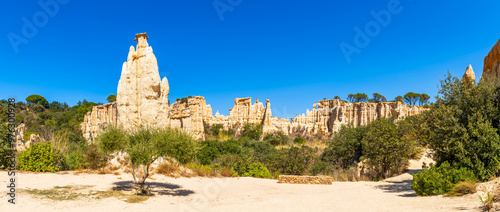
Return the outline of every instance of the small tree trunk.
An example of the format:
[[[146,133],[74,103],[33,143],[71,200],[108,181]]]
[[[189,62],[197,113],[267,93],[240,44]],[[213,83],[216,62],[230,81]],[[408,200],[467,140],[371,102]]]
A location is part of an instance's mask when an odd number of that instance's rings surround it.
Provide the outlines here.
[[[145,194],[147,192],[145,188],[145,181],[149,175],[149,165],[133,165],[132,168],[132,173],[135,184],[136,183],[139,185],[141,193]]]

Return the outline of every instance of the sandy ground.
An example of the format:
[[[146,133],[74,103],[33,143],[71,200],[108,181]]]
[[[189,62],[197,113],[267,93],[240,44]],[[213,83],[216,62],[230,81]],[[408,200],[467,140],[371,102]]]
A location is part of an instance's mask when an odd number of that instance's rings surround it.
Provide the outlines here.
[[[0,205],[1,211],[117,211],[427,211],[479,211],[480,202],[477,194],[471,194],[461,197],[446,197],[442,196],[422,197],[417,197],[411,187],[412,176],[408,173],[380,182],[336,182],[331,185],[303,185],[279,184],[276,180],[249,178],[170,178],[159,175],[155,175],[148,180],[156,195],[144,202],[138,203],[127,203],[116,198],[55,201],[33,196],[23,193],[17,195],[15,205],[8,203],[6,186],[2,187]],[[131,174],[109,175],[88,174],[18,173],[16,179],[18,188],[31,189],[49,189],[55,186],[80,185],[95,185],[91,189],[100,190],[122,189],[133,184]],[[0,170],[0,179],[2,185],[6,185],[8,178],[7,172]],[[416,161],[412,166],[410,172],[415,171],[421,161]]]

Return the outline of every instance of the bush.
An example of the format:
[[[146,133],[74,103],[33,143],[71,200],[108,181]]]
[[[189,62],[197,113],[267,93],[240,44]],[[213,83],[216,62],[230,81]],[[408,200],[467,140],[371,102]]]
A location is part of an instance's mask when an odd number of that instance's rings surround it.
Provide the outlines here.
[[[301,175],[306,174],[306,172],[313,163],[317,159],[316,154],[317,150],[307,146],[303,146],[299,147],[292,147],[288,149],[287,148],[283,148],[279,150],[271,152],[268,156],[265,166],[274,173],[278,172],[282,174]]]
[[[361,126],[355,127],[351,124],[349,125],[343,125],[339,131],[334,134],[331,140],[328,144],[328,147],[324,151],[321,156],[322,161],[324,161],[334,165],[337,165],[345,169],[349,167],[358,163],[363,152],[362,141],[366,133],[367,126]]]
[[[417,195],[423,196],[444,194],[448,192],[458,183],[464,181],[475,181],[476,179],[473,172],[464,167],[457,169],[452,168],[448,162],[444,162],[438,167],[432,167],[428,170],[424,170],[416,174],[414,174],[414,178],[411,184]]]
[[[301,145],[306,143],[307,141],[307,140],[301,137],[296,137],[293,142],[296,144]]]
[[[417,148],[416,141],[410,138],[405,135],[406,122],[401,121],[396,124],[385,118],[379,118],[372,122],[367,126],[367,130],[362,142],[363,144],[363,154],[365,159],[366,157],[369,169],[375,171],[377,179],[390,177],[390,176],[402,173],[406,168],[409,162],[409,160],[415,153],[418,149]]]
[[[277,131],[279,132],[267,134],[264,138],[263,140],[269,143],[274,146],[283,145],[284,145],[287,143],[288,137],[280,131]]]
[[[0,169],[5,169],[10,168],[11,162],[11,160],[7,157],[11,156],[14,151],[11,147],[11,142],[10,144],[9,138],[12,134],[9,129],[8,125],[4,123],[0,123]]]
[[[18,169],[20,170],[40,172],[58,172],[61,168],[61,156],[57,153],[56,153],[54,148],[50,144],[46,143],[39,143],[32,146],[26,150],[20,153],[18,157]]]
[[[86,168],[96,170],[100,168],[102,168],[106,166],[108,161],[112,158],[111,157],[108,153],[106,153],[100,150],[96,144],[90,144],[87,149],[87,150],[84,155],[85,167]]]
[[[486,181],[492,176],[498,174],[500,163],[498,159],[500,158],[500,138],[498,130],[500,126],[500,90],[496,79],[483,78],[477,85],[471,84],[452,76],[448,73],[447,78],[441,82],[441,87],[436,98],[436,109],[431,110],[425,114],[427,122],[425,126],[429,133],[429,140],[430,146],[435,152],[434,156],[437,164],[447,161],[455,168],[466,167],[474,172],[477,178],[482,181]]]
[[[245,177],[249,177],[266,178],[271,178],[271,174],[270,174],[269,170],[260,163],[253,163],[248,167],[246,171],[242,176]]]
[[[66,170],[75,170],[77,169],[86,167],[87,164],[85,162],[85,157],[82,151],[80,150],[75,150],[64,156],[63,169]]]
[[[463,195],[476,192],[476,183],[473,181],[470,180],[466,181],[460,182],[453,187],[450,192],[447,193],[447,195],[454,196],[463,196]]]
[[[206,140],[201,143],[202,146],[196,157],[197,157],[199,162],[204,165],[207,165],[211,163],[211,161],[218,157],[218,156],[223,155],[229,153],[235,153],[239,154],[241,150],[240,145],[239,147],[239,142],[234,140],[221,141],[213,140]]]
[[[254,140],[259,140],[262,134],[262,126],[261,124],[247,123],[245,123],[241,131],[241,137],[247,137]]]

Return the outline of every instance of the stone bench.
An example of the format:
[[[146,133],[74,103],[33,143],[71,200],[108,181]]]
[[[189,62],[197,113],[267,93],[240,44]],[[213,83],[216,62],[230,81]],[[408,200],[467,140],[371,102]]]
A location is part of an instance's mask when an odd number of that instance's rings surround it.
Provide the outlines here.
[[[333,181],[333,178],[328,176],[306,176],[288,175],[280,175],[279,178],[279,183],[296,184],[320,184],[331,185]]]

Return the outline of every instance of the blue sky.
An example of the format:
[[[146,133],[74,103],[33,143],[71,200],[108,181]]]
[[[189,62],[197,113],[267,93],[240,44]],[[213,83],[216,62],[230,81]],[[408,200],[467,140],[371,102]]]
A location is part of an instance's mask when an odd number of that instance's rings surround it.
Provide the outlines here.
[[[197,0],[133,1],[126,0],[110,1],[40,0],[41,4],[57,2],[58,11],[51,3],[47,13],[37,1],[20,0],[4,2],[1,10],[0,52],[2,75],[0,79],[0,98],[14,97],[23,100],[30,94],[39,94],[51,101],[66,102],[72,106],[82,99],[104,103],[108,94],[115,94],[122,66],[136,33],[147,32],[158,62],[161,77],[167,76],[170,86],[170,101],[189,95],[203,95],[214,110],[227,115],[236,97],[257,97],[262,101],[270,98],[274,115],[281,117],[292,117],[311,108],[315,101],[336,96],[346,98],[348,94],[360,92],[370,94],[378,92],[390,99],[410,91],[436,96],[439,80],[449,69],[453,76],[462,76],[467,66],[471,63],[478,79],[481,74],[484,57],[500,37],[500,21],[497,14],[500,2],[492,0],[471,2],[466,1],[395,0],[359,1],[298,0],[294,1],[232,0],[201,1]],[[355,43],[357,26],[370,39]],[[342,42],[349,45],[353,51],[348,60],[340,47]],[[372,12],[379,14],[390,14],[390,21],[383,15],[378,23]],[[34,25],[36,32],[29,31],[24,20]]]

